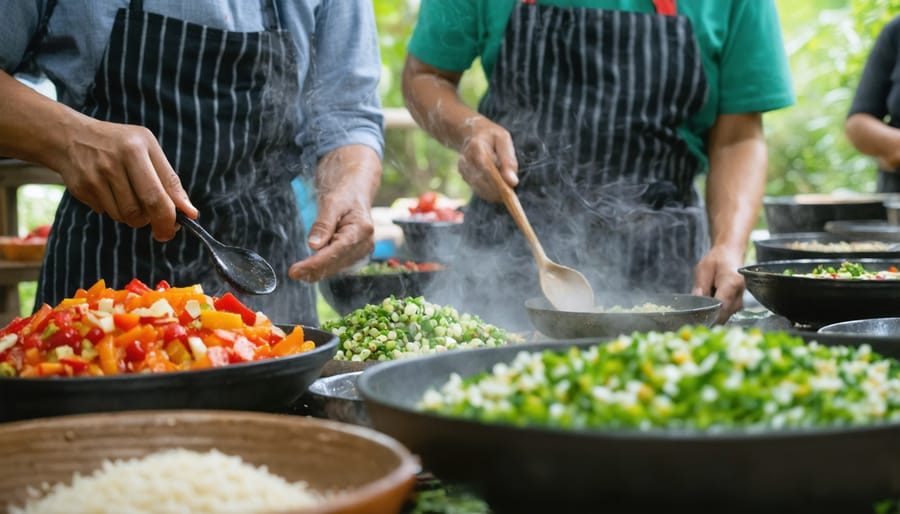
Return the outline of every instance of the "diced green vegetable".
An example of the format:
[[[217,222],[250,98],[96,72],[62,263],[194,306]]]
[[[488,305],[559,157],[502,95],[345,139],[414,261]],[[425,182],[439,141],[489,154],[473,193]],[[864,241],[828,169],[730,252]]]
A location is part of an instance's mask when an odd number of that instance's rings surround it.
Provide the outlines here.
[[[453,349],[492,347],[521,340],[517,336],[509,334],[504,330],[484,322],[476,316],[465,314],[460,315],[455,308],[428,303],[422,296],[399,299],[392,296],[379,303],[365,306],[336,321],[326,322],[322,327],[341,337],[335,360],[360,361],[382,361],[405,357],[435,353]]]
[[[584,350],[573,347],[566,352],[520,353],[511,364],[496,364],[491,372],[464,379],[454,374],[440,390],[428,390],[420,405],[423,410],[488,421],[578,429],[598,428],[719,430],[850,425],[900,419],[900,363],[873,353],[867,344],[857,347],[823,346],[783,333],[766,333],[738,328],[685,327],[676,333],[636,333]]]

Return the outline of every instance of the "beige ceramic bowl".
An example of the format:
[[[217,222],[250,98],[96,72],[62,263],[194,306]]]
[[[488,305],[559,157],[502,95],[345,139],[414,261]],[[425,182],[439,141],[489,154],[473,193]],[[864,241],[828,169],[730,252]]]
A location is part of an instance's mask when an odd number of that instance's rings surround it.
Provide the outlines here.
[[[294,514],[397,514],[412,489],[419,466],[416,459],[397,441],[376,431],[344,424],[304,417],[243,412],[207,411],[137,411],[123,413],[82,415],[0,424],[0,511],[10,503],[21,505],[27,498],[27,487],[39,487],[41,483],[70,482],[73,473],[88,474],[99,468],[104,459],[138,458],[156,451],[178,447],[198,451],[218,450],[226,454],[237,455],[250,464],[267,466],[269,471],[291,481],[303,480],[315,491],[337,493],[325,505],[313,510],[297,510]]]

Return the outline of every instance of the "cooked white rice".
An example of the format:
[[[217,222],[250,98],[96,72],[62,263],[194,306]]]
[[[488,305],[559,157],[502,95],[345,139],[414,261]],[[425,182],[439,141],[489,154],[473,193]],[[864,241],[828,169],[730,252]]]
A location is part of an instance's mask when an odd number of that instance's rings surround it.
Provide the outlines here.
[[[257,513],[309,507],[321,502],[321,498],[302,482],[290,483],[281,477],[268,472],[265,467],[256,467],[242,461],[239,457],[227,455],[215,450],[203,453],[180,449],[155,453],[140,459],[105,461],[102,467],[89,476],[75,475],[71,484],[43,485],[43,491],[33,490],[29,491],[34,497],[22,507],[9,506],[9,514],[67,514],[90,513],[94,514],[183,513]]]

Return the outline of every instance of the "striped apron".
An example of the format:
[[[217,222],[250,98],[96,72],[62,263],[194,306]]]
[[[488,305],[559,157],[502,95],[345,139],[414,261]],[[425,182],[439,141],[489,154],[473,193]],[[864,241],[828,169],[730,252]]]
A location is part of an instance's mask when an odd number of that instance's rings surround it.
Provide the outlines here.
[[[290,182],[300,171],[300,149],[292,142],[299,125],[296,106],[299,99],[296,53],[290,34],[282,29],[273,0],[262,0],[266,31],[245,33],[223,30],[145,11],[141,0],[131,0],[129,7],[118,10],[108,46],[81,112],[100,120],[144,126],[154,133],[200,214],[198,220],[222,243],[252,249],[271,262],[280,282],[275,293],[265,296],[238,295],[247,305],[280,323],[318,324],[313,287],[288,278],[289,265],[308,256],[302,222]],[[230,289],[217,273],[204,247],[184,229],[171,242],[155,242],[149,227],[134,229],[95,212],[66,192],[57,211],[39,281],[36,303],[55,303],[103,277],[109,287],[121,288],[135,277],[152,286],[162,279],[174,285],[201,284],[207,294],[220,295]]]
[[[479,107],[481,113],[510,131],[516,148],[521,180],[515,190],[550,259],[583,271],[596,291],[689,292],[693,284],[693,270],[710,245],[706,216],[693,182],[702,165],[676,130],[689,116],[699,111],[706,101],[707,85],[701,58],[689,19],[676,15],[674,0],[654,0],[658,12],[649,14],[585,8],[565,8],[522,1],[511,15],[487,94]],[[466,275],[456,301],[468,311],[511,328],[529,327],[522,301],[541,294],[536,267],[526,242],[502,204],[489,203],[474,197],[466,213],[463,240],[455,267]]]

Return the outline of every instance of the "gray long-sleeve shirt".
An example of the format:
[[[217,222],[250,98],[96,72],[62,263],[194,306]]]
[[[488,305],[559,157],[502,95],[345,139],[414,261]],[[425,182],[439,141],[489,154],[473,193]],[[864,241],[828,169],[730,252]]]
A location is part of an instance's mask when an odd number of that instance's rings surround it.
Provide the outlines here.
[[[296,104],[302,127],[294,141],[317,158],[338,147],[350,144],[364,144],[383,154],[383,120],[377,88],[381,66],[372,3],[368,0],[276,0],[283,27],[292,33],[298,56],[298,70],[301,92]],[[60,101],[77,109],[82,104],[104,53],[117,10],[128,6],[129,0],[59,0],[49,20],[48,32],[33,57],[35,64],[55,83]],[[264,27],[261,2],[252,0],[144,0],[144,10],[222,29],[244,32],[259,31]],[[9,74],[21,66],[29,42],[36,31],[46,8],[46,0],[13,0],[5,3],[0,22],[0,67]]]

